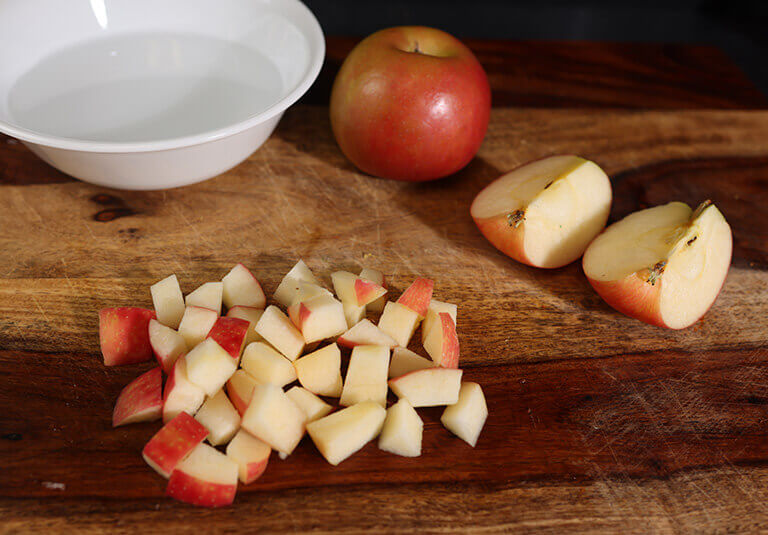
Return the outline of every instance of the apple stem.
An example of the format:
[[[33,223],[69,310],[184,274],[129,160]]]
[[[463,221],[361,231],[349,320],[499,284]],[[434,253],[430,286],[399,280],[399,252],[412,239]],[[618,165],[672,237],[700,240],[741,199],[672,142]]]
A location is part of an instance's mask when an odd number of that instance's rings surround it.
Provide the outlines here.
[[[662,260],[656,264],[649,270],[649,274],[647,280],[651,285],[655,285],[655,283],[663,273],[666,266],[667,262],[666,260]]]
[[[414,49],[413,52],[416,53],[421,53],[421,50],[420,52],[418,41],[415,41],[414,45]]]
[[[691,221],[693,221],[697,219],[703,212],[708,207],[713,204],[711,200],[707,199],[700,204],[694,212],[691,217]]]
[[[519,209],[507,215],[507,219],[509,226],[516,228],[525,220],[525,214],[524,210]]]

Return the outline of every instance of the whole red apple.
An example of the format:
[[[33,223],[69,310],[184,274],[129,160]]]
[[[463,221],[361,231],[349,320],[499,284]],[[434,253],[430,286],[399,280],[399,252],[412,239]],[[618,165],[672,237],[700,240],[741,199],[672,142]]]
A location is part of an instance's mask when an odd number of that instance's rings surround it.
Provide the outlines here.
[[[477,151],[486,133],[490,112],[490,89],[486,73],[471,51],[457,39],[442,31],[433,28],[412,26],[389,28],[372,34],[357,45],[345,60],[335,80],[331,95],[330,110],[331,125],[338,144],[349,160],[364,172],[380,177],[408,181],[424,181],[440,178],[456,172],[468,164]]]

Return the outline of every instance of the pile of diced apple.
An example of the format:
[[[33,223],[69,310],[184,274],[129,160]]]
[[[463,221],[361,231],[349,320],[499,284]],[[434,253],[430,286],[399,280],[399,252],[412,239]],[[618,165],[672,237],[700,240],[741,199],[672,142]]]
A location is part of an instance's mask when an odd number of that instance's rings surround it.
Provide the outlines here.
[[[407,457],[421,456],[423,423],[415,407],[447,406],[440,420],[447,429],[474,447],[489,413],[479,384],[462,381],[456,325],[457,305],[432,299],[434,281],[419,277],[394,301],[390,301],[382,272],[367,267],[359,275],[341,270],[331,274],[333,292],[323,286],[301,259],[284,277],[272,297],[277,304],[269,306],[259,281],[240,263],[218,282],[207,282],[184,297],[175,274],[150,287],[154,310],[131,307],[100,310],[100,343],[106,366],[138,363],[156,358],[159,365],[128,384],[118,397],[113,414],[113,426],[163,419],[164,425],[143,448],[143,459],[168,481],[166,495],[195,505],[215,507],[233,503],[238,483],[249,484],[264,474],[272,449],[283,459],[292,453],[306,433],[329,463],[335,466],[377,437],[380,450]],[[419,325],[425,358],[407,348]],[[342,380],[342,348],[350,351],[346,374]],[[390,389],[398,399],[386,408]],[[380,313],[377,324],[367,318],[370,312]],[[163,389],[163,372],[168,376]]]

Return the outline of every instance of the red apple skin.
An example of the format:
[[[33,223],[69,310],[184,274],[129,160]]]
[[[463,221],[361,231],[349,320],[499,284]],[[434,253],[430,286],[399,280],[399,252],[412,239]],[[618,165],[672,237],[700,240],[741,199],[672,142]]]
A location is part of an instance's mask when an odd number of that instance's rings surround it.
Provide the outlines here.
[[[434,282],[429,279],[419,277],[406,289],[396,302],[409,308],[421,316],[423,319],[426,315],[432,295],[434,286]]]
[[[486,239],[496,248],[504,254],[513,259],[519,262],[527,265],[536,267],[527,257],[524,252],[524,223],[516,227],[510,225],[505,214],[490,218],[473,218],[477,227]]]
[[[155,434],[145,446],[142,453],[145,460],[164,477],[169,477],[178,463],[182,461],[192,450],[208,436],[208,430],[186,412],[182,412],[169,422]]]
[[[443,354],[440,366],[446,368],[458,369],[460,350],[458,337],[456,331],[456,327],[452,317],[449,313],[442,312],[438,314],[441,321],[443,334]]]
[[[634,272],[623,279],[612,281],[600,281],[588,278],[591,285],[606,303],[618,311],[628,316],[646,323],[660,327],[669,328],[662,319],[660,309],[661,286],[663,282],[663,278],[653,285],[648,283]]]
[[[250,322],[241,319],[230,317],[219,317],[207,336],[215,341],[235,359],[239,359],[242,352],[244,342]]]
[[[427,27],[405,26],[382,30],[371,35],[358,44],[345,60],[334,82],[330,104],[331,125],[338,144],[348,159],[361,170],[374,176],[405,181],[423,181],[437,179],[454,173],[466,166],[476,153],[485,135],[490,115],[491,95],[487,75],[471,51],[457,39],[442,31]]]
[[[117,399],[113,413],[112,423],[113,427],[134,423],[152,421],[161,419],[163,402],[162,393],[162,372],[160,367],[155,367],[136,378],[123,389]]]
[[[245,481],[243,481],[243,484],[247,484],[251,483],[263,475],[267,467],[269,458],[269,456],[262,461],[247,464],[247,476]]]
[[[155,311],[136,307],[103,308],[99,313],[99,329],[100,345],[105,365],[109,366],[133,364],[150,360],[154,357],[149,338],[149,321],[156,318]]]
[[[229,505],[233,503],[236,492],[236,485],[227,485],[205,481],[179,470],[174,470],[170,477],[166,490],[166,495],[177,500],[194,505],[206,507],[221,507]]]

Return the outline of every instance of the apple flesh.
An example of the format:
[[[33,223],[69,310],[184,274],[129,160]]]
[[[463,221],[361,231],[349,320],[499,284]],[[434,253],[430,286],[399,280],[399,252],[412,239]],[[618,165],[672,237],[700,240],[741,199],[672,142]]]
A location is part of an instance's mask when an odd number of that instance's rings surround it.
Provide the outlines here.
[[[309,423],[325,416],[332,411],[332,407],[317,396],[303,387],[295,386],[286,391],[286,395],[298,406],[302,409],[306,417],[305,422]]]
[[[294,366],[289,360],[266,344],[261,342],[256,342],[249,345],[244,352],[241,364],[242,369],[244,370],[259,383],[270,383],[281,387],[296,380],[297,376]]]
[[[238,369],[227,382],[226,389],[230,400],[240,415],[244,414],[251,400],[254,389],[259,382],[242,369]]]
[[[456,327],[450,314],[446,312],[440,312],[438,315],[439,324],[434,325],[427,334],[423,344],[425,349],[437,366],[448,368],[457,368],[459,362],[460,350],[458,337],[456,331]]]
[[[349,406],[369,401],[385,406],[387,394],[387,378],[389,365],[390,349],[385,346],[357,346],[353,348],[339,404],[343,406]]]
[[[387,288],[384,276],[382,272],[378,270],[370,268],[363,268],[359,274],[360,278],[368,280],[380,286],[385,289]],[[372,312],[381,313],[383,310],[387,300],[385,295],[381,296],[367,305],[367,310]],[[350,327],[355,324],[353,322]]]
[[[415,410],[406,399],[401,399],[387,409],[386,418],[379,439],[378,446],[381,450],[405,457],[417,457],[421,455],[421,451],[423,428],[423,423]]]
[[[186,296],[186,306],[196,306],[206,308],[215,311],[218,316],[221,312],[221,308],[223,295],[223,282],[208,282],[203,284]]]
[[[289,306],[306,301],[312,298],[322,295],[333,295],[330,291],[316,284],[300,280],[296,282],[296,286],[297,290],[293,297],[293,299]]]
[[[386,410],[378,403],[364,402],[339,411],[307,424],[307,431],[317,448],[331,465],[337,465],[344,460],[359,450],[379,434],[386,416]]]
[[[113,413],[112,422],[113,427],[140,422],[153,421],[161,418],[162,410],[162,372],[160,367],[155,367],[136,378],[123,389],[117,399]]]
[[[569,264],[581,256],[589,244],[605,226],[610,211],[612,196],[610,180],[601,168],[592,162],[574,155],[556,155],[525,164],[504,175],[489,185],[477,195],[471,207],[471,215],[482,234],[500,251],[519,262],[540,268],[557,268]]]
[[[199,444],[176,468],[172,473],[166,491],[166,495],[180,501],[199,506],[210,507],[221,507],[233,503],[236,492],[238,477],[238,464],[229,457],[212,447],[205,444]]]
[[[485,398],[481,388],[477,383],[465,382],[461,386],[457,403],[447,407],[441,417],[441,421],[446,428],[473,447],[475,447],[479,436],[487,418],[488,412]]]
[[[389,384],[390,388],[398,397],[407,399],[413,407],[422,407],[448,405],[457,404],[461,384],[462,370],[436,367],[414,371],[398,378],[390,379]]]
[[[390,363],[389,374],[389,378],[399,377],[413,371],[434,367],[433,361],[429,360],[406,348],[402,347],[396,347],[393,351]]]
[[[424,278],[417,278],[403,293],[400,297],[397,302],[409,308],[418,314],[422,318],[426,315],[433,291],[434,283],[432,280]]]
[[[333,272],[331,276],[336,294],[343,303],[348,303],[359,306],[365,306],[385,295],[387,290],[381,286],[369,280],[360,277],[352,273],[344,271]]]
[[[189,381],[198,386],[209,396],[216,394],[224,385],[237,369],[237,362],[217,343],[212,339],[206,339],[190,351],[186,356],[187,374]]]
[[[99,313],[99,332],[100,344],[105,366],[112,366],[134,364],[152,359],[153,353],[149,338],[149,321],[155,318],[155,311],[136,307],[103,308]]]
[[[172,371],[169,376],[165,386],[162,411],[163,415],[163,420],[166,424],[177,417],[180,413],[185,412],[193,416],[204,402],[205,398],[205,393],[201,388],[189,381],[187,374],[187,369],[185,356],[181,356],[176,362]]]
[[[378,323],[378,328],[395,340],[400,347],[407,347],[409,342],[421,319],[418,313],[403,304],[394,302],[387,302]]]
[[[315,285],[320,286],[318,281],[303,260],[299,260],[284,277],[273,295],[273,299],[280,304],[287,307],[293,303],[294,298],[300,287],[299,281],[304,281]]]
[[[266,469],[272,449],[265,443],[241,429],[237,433],[229,443],[226,448],[226,455],[238,464],[238,473],[240,481],[244,484],[248,484],[256,480],[263,474]]]
[[[721,213],[711,202],[705,201],[694,212],[685,203],[675,202],[635,212],[608,227],[588,248],[583,258],[583,269],[590,283],[600,296],[615,309],[629,316],[653,325],[674,329],[680,329],[690,326],[703,316],[714,302],[722,287],[731,263],[732,239],[730,227]]]
[[[188,348],[192,348],[204,340],[218,319],[218,314],[213,310],[207,308],[195,306],[188,306],[185,310],[184,314],[180,323],[178,331],[184,339]]]
[[[354,304],[348,303],[342,303],[343,305],[344,314],[347,324],[347,328],[351,328],[365,318],[367,310],[367,306],[359,306]]]
[[[157,320],[153,319],[149,321],[148,332],[150,344],[158,362],[162,368],[166,373],[170,374],[176,361],[179,357],[187,352],[187,347],[184,338],[175,330],[162,324]]]
[[[300,356],[304,349],[305,343],[304,337],[287,316],[276,306],[270,305],[264,312],[256,325],[255,330],[259,334],[268,342],[287,358],[292,361],[296,360]]]
[[[230,317],[244,320],[248,322],[249,326],[247,330],[244,345],[247,345],[253,342],[264,340],[255,330],[255,326],[263,313],[263,309],[253,307],[239,306],[234,306],[227,311],[226,317]]]
[[[251,401],[242,418],[241,427],[273,448],[289,456],[304,435],[306,414],[278,386],[267,383],[256,385]]]
[[[266,303],[266,297],[259,282],[253,274],[240,262],[226,275],[222,279],[222,300],[225,306],[229,308],[236,306],[247,306],[259,308],[264,308]]]
[[[142,454],[146,462],[163,477],[168,478],[179,463],[208,436],[208,431],[189,414],[182,412],[162,427],[150,440],[143,449]]]
[[[207,338],[212,339],[229,354],[238,363],[244,346],[249,325],[248,321],[232,317],[219,317],[209,332]]]
[[[150,288],[154,308],[159,322],[173,329],[177,329],[185,310],[184,300],[177,277],[174,274],[154,284]]]
[[[363,319],[337,339],[338,344],[345,347],[352,348],[358,345],[375,345],[384,346],[392,348],[398,345],[396,341],[367,319]]]
[[[457,305],[432,299],[430,302],[425,318],[422,324],[422,328],[421,332],[423,344],[426,339],[428,334],[435,325],[442,325],[439,315],[440,312],[444,312],[449,314],[453,320],[454,324],[457,324]]]
[[[471,51],[454,37],[437,29],[415,26],[405,26],[382,30],[371,35],[358,44],[346,58],[334,82],[330,104],[331,125],[336,139],[345,156],[362,171],[378,177],[408,181],[432,180],[455,173],[469,163],[477,151],[485,135],[490,115],[490,89],[486,73]]]
[[[208,440],[211,445],[215,446],[229,442],[238,430],[240,426],[240,415],[232,404],[222,389],[213,396],[207,399],[195,415],[195,419],[200,423],[209,431]]]
[[[307,344],[338,336],[347,330],[347,324],[342,303],[338,301],[331,295],[318,295],[303,302],[295,303],[287,309],[292,322],[301,332]]]
[[[340,397],[342,390],[342,379],[340,371],[341,361],[341,354],[337,345],[333,343],[304,356],[293,363],[300,383],[305,389],[317,395],[333,397]]]

